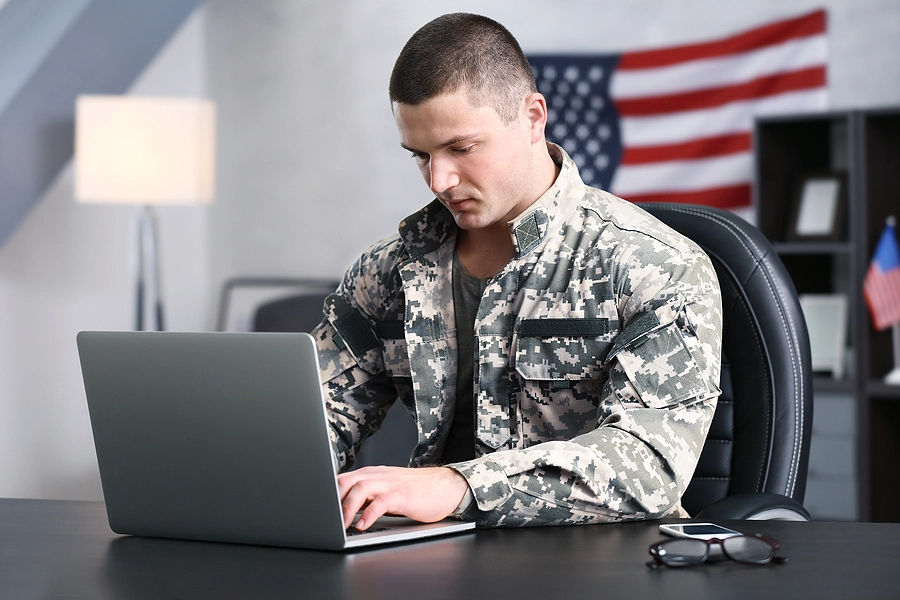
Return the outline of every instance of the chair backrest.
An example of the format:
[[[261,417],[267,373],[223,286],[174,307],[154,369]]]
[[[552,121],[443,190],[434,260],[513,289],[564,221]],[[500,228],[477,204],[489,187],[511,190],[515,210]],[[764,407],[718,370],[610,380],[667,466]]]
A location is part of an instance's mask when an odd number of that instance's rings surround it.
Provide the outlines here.
[[[278,277],[252,277],[242,276],[228,279],[224,282],[221,290],[216,329],[220,331],[265,331],[310,332],[324,319],[323,308],[325,297],[335,291],[340,282],[334,280]]]
[[[290,296],[270,301],[257,307],[253,319],[253,331],[262,332],[303,332],[310,333],[324,318],[323,309],[325,298],[334,291],[312,291],[308,293]]]
[[[760,231],[742,219],[726,211],[704,206],[656,203],[647,203],[640,206],[696,243],[710,256],[719,277],[723,303],[723,345],[722,392],[712,426],[693,479],[683,498],[683,507],[693,515],[717,500],[736,494],[759,492],[781,494],[802,503],[806,484],[812,416],[812,372],[808,332],[792,280],[773,248]]]

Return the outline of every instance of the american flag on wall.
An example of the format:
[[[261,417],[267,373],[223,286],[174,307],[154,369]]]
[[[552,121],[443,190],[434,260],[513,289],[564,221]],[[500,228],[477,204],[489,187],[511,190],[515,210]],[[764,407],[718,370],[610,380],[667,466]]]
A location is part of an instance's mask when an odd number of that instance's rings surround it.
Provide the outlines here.
[[[900,251],[895,232],[895,222],[892,218],[885,228],[880,238],[864,281],[864,296],[869,307],[875,329],[881,331],[896,323],[900,323]]]
[[[761,26],[726,38],[703,43],[610,55],[528,55],[540,90],[546,96],[549,109],[547,139],[563,146],[577,164],[585,182],[633,201],[685,202],[729,208],[750,207],[753,171],[752,138],[754,116],[765,114],[783,114],[824,110],[827,106],[826,69],[827,56],[826,13],[821,10],[809,14]]]

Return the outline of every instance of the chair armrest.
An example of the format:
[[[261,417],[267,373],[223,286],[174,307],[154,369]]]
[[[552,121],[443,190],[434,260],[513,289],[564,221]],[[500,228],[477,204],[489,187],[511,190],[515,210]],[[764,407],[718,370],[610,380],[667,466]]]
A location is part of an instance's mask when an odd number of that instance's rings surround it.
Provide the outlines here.
[[[798,502],[792,499],[781,495],[769,493],[748,493],[729,496],[714,503],[699,512],[695,517],[710,520],[767,520],[810,521],[810,516],[807,510]]]

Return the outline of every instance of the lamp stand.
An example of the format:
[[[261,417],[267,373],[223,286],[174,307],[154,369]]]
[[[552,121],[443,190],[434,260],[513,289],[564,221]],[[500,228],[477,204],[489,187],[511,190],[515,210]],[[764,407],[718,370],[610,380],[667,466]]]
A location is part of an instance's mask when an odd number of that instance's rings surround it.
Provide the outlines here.
[[[135,276],[135,330],[144,331],[145,307],[149,305],[153,307],[156,331],[164,331],[164,327],[160,270],[160,263],[158,255],[158,243],[155,212],[151,206],[143,205],[139,210],[135,223],[135,235],[136,243],[135,262],[133,268]]]

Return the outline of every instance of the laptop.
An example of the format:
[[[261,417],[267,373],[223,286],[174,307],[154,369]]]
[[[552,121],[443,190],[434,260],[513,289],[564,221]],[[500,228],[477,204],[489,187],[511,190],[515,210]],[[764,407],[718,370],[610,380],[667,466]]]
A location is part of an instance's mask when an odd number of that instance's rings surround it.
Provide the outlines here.
[[[474,523],[448,519],[431,525],[395,517],[382,517],[368,532],[349,534],[343,525],[334,458],[330,442],[314,338],[305,333],[273,333],[81,332],[76,336],[109,525],[116,534],[332,550],[341,550],[465,531],[475,527]]]

